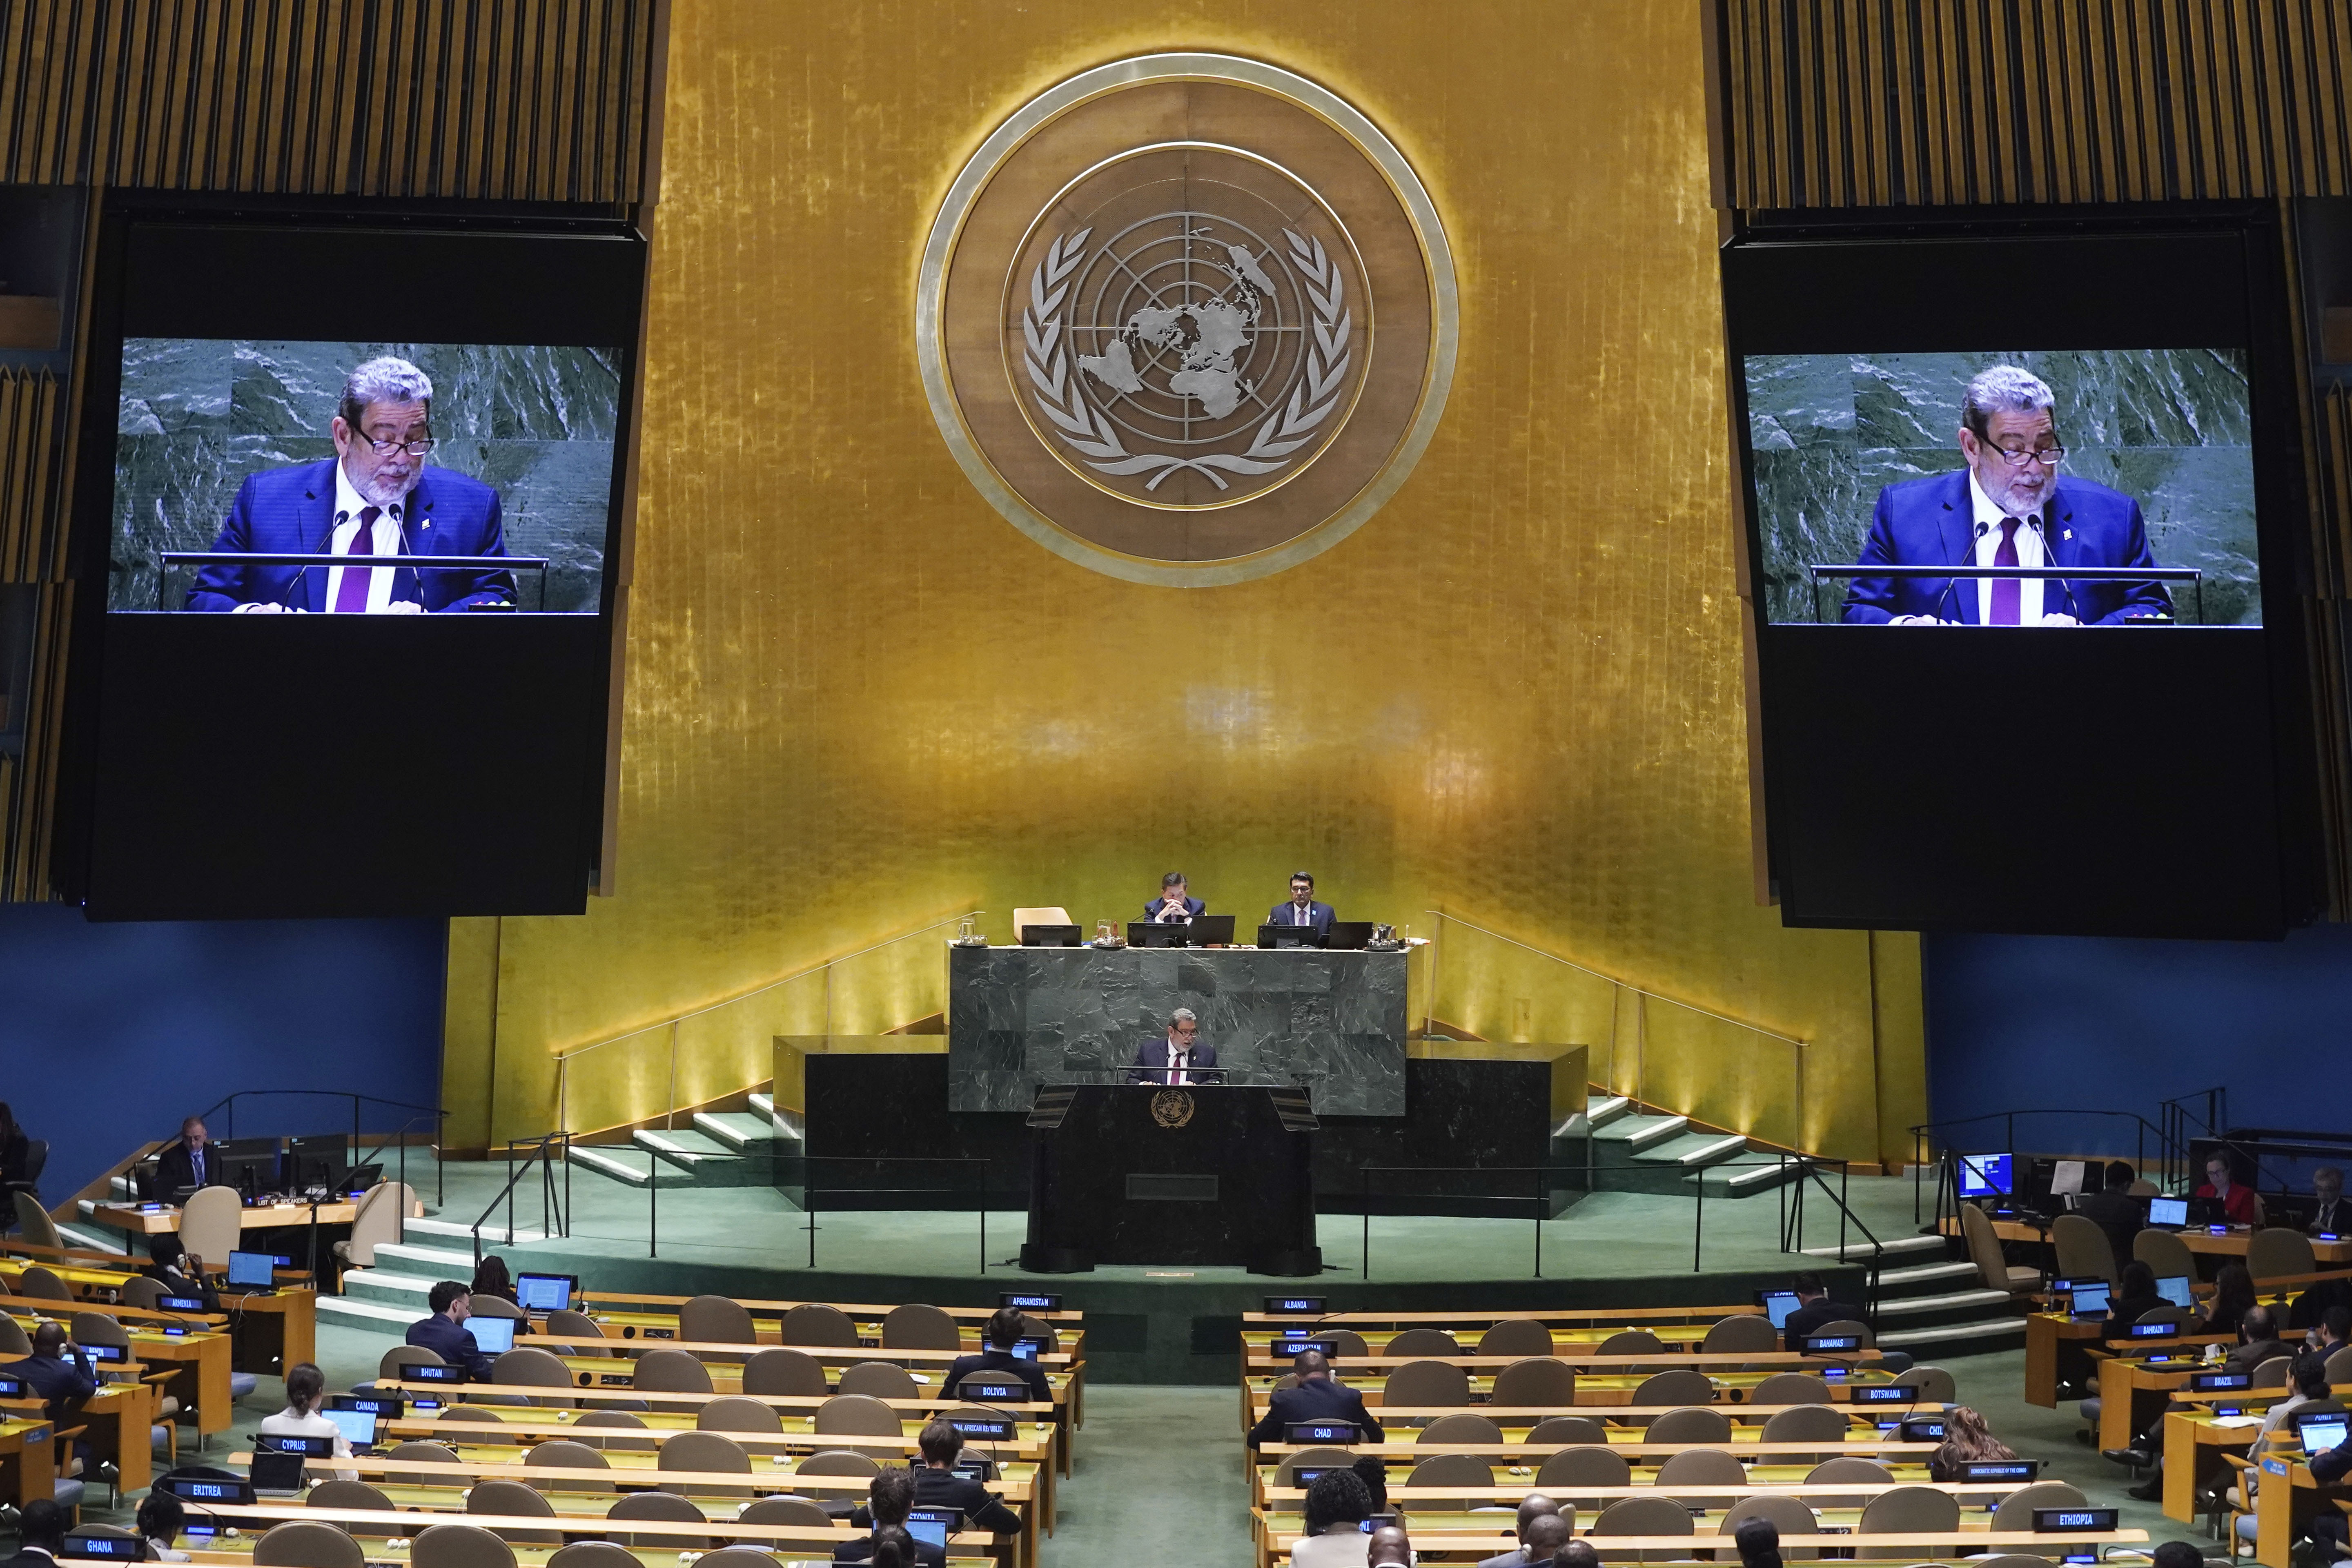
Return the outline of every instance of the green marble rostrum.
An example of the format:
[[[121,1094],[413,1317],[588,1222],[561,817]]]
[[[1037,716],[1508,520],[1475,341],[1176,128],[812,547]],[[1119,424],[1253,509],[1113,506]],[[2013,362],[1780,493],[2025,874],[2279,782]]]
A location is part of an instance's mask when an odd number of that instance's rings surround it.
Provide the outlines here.
[[[1809,564],[1855,562],[1882,486],[1960,468],[1959,402],[1968,379],[1990,364],[2016,364],[2044,379],[2056,395],[2055,428],[2068,454],[2060,475],[2083,477],[2123,491],[2139,501],[2158,563],[2203,569],[2203,625],[2261,625],[2247,370],[2243,353],[2226,349],[2023,353],[1757,355],[1744,363],[1767,615],[1777,623],[1816,619]],[[1837,620],[1844,583],[1822,582],[1819,619]],[[2170,584],[2179,622],[2196,621],[2196,600],[2185,584]]]
[[[330,423],[348,369],[374,355],[393,353],[419,365],[434,382],[433,433],[440,442],[427,463],[480,479],[499,491],[507,548],[513,554],[549,557],[544,609],[591,612],[597,607],[614,467],[621,365],[617,351],[593,348],[134,339],[124,343],[110,543],[110,609],[149,610],[156,605],[156,552],[211,548],[242,480],[254,472],[332,456]],[[167,586],[165,608],[180,608],[193,576],[181,568]],[[522,609],[542,608],[530,574],[517,574]]]

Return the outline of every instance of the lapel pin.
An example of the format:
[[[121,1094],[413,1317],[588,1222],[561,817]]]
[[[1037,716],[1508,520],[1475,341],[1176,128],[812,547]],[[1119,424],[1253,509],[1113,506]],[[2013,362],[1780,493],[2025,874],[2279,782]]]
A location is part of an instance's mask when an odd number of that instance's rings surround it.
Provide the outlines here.
[[[2074,531],[2067,529],[2062,531],[2062,540],[2071,541],[2074,536]]]

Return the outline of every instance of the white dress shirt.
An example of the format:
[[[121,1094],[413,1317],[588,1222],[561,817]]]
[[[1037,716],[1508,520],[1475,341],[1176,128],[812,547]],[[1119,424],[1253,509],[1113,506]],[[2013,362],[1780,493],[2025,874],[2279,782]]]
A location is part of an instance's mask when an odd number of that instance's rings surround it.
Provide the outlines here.
[[[1305,927],[1310,923],[1311,905],[1300,905],[1294,900],[1286,906],[1292,910],[1292,924],[1296,927]]]
[[[338,1459],[353,1457],[349,1442],[336,1425],[320,1413],[298,1414],[290,1406],[264,1418],[258,1430],[264,1436],[320,1436],[333,1438],[332,1453]],[[356,1469],[337,1468],[333,1472],[334,1479],[354,1480],[360,1479]]]
[[[2002,539],[2002,524],[2007,515],[1986,495],[1971,469],[1969,483],[1973,510],[1972,525],[1984,524],[1984,531],[1977,536],[1972,565],[1993,567]],[[2041,534],[2032,526],[2032,516],[2018,519],[2013,539],[2020,567],[2039,567],[2046,564]],[[2037,625],[2042,616],[2044,579],[2020,580],[2020,626]],[[1991,594],[1996,578],[1975,578],[1979,626],[1991,626]]]
[[[1169,1047],[1170,1053],[1168,1082],[1172,1085],[1183,1085],[1188,1081],[1186,1072],[1189,1067],[1191,1047],[1180,1047],[1171,1041]]]
[[[353,488],[341,462],[335,466],[336,484],[335,524],[327,550],[335,555],[352,553],[352,541],[360,529],[360,512],[369,504]],[[347,571],[366,571],[369,580],[365,607],[369,614],[386,613],[399,568],[347,568],[338,565],[330,567],[323,605],[328,613],[333,613]],[[372,526],[371,540],[358,551],[358,554],[404,554],[402,526],[405,510],[405,496],[402,500],[380,510]]]

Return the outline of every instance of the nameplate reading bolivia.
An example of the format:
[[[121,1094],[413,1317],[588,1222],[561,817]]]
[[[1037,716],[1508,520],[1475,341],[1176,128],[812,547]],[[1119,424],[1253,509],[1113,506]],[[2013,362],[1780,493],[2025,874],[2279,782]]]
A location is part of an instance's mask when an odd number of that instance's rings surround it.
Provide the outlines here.
[[[1331,547],[1371,515],[1402,480],[1435,426],[1452,374],[1455,318],[1452,261],[1433,206],[1400,153],[1363,115],[1328,90],[1279,68],[1228,56],[1146,56],[1081,74],[1026,105],[988,138],[950,190],[926,248],[918,299],[918,350],[935,416],[958,461],[990,501],[1025,533],[1072,561],[1133,581],[1202,585],[1260,577]]]

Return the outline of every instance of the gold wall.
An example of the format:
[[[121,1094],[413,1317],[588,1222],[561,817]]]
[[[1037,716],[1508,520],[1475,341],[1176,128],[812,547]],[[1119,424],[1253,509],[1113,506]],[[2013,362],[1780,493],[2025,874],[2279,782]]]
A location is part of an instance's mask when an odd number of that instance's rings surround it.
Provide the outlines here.
[[[552,1054],[725,998],[941,915],[982,906],[1001,936],[1015,904],[1065,904],[1080,921],[1129,914],[1176,867],[1215,908],[1254,918],[1305,865],[1345,917],[1395,919],[1427,935],[1437,907],[1647,988],[1805,1040],[1805,1108],[1738,1031],[1697,1025],[1653,1047],[1650,1092],[1695,1113],[1850,1156],[1894,1152],[1919,1111],[1917,1012],[1874,1002],[1868,934],[1787,931],[1755,901],[1700,9],[1690,0],[1503,4],[1037,0],[1021,6],[881,0],[829,7],[748,0],[677,0],[671,16],[613,892],[580,918],[457,922],[448,1053],[454,1142],[544,1131],[557,1114]],[[1194,591],[1125,584],[1056,559],[1013,531],[963,480],[926,412],[911,338],[917,258],[936,203],[983,134],[1065,75],[1126,55],[1167,47],[1229,50],[1303,72],[1355,102],[1402,148],[1438,202],[1461,269],[1461,352],[1447,416],[1417,471],[1384,510],[1336,550],[1265,582]],[[597,1114],[646,1110],[645,1051],[627,1046]],[[1575,1012],[1571,1000],[1520,1007],[1498,990],[1498,1036]],[[765,1077],[765,1052],[725,1041],[710,1070]],[[575,1128],[593,1090],[584,1058],[570,1089]],[[835,1027],[861,1033],[907,1021],[842,1015]]]

